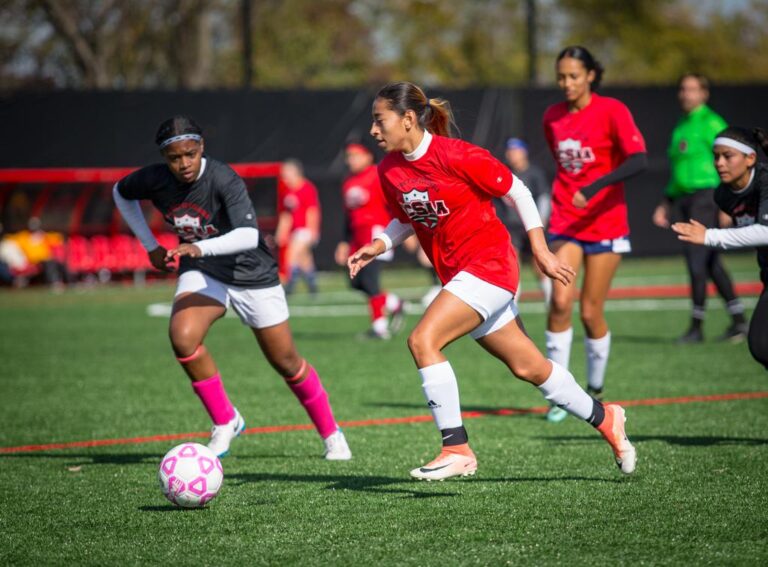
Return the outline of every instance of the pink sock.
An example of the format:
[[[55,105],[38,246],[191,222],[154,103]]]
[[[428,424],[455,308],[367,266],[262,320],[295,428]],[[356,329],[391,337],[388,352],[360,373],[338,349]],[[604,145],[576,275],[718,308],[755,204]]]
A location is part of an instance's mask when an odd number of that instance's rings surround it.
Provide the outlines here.
[[[333,415],[329,402],[327,394],[323,387],[319,377],[314,368],[310,366],[309,371],[305,379],[297,384],[287,382],[289,387],[296,396],[307,412],[321,437],[325,439],[336,431],[338,427]]]
[[[235,411],[227,395],[219,373],[205,380],[201,381],[192,382],[192,386],[195,392],[201,400],[215,425],[223,425],[232,420],[235,416]]]

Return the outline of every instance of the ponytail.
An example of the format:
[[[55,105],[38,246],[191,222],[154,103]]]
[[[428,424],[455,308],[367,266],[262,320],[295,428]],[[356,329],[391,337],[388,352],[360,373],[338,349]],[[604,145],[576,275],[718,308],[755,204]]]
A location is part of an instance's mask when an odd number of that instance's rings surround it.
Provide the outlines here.
[[[768,156],[768,132],[761,128],[755,128],[751,131],[756,141],[761,147],[764,153]]]
[[[429,99],[421,88],[412,83],[405,82],[386,84],[377,94],[376,98],[387,100],[390,108],[401,116],[405,115],[406,111],[410,110],[414,112],[421,128],[433,134],[446,137],[451,137],[454,131],[458,131],[449,102],[444,99]]]

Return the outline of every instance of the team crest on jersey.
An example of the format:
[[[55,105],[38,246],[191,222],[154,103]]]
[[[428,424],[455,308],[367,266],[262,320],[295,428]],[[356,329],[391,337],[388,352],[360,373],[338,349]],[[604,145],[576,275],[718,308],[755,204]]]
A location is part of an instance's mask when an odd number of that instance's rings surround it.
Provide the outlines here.
[[[558,160],[562,167],[568,171],[574,173],[578,173],[583,167],[585,163],[590,163],[595,161],[595,157],[592,148],[588,146],[582,147],[581,141],[569,138],[558,143]]]
[[[368,190],[360,186],[352,186],[344,193],[344,198],[347,208],[352,209],[356,209],[366,204],[369,200],[369,194]]]
[[[429,194],[427,190],[422,191],[414,187],[411,191],[402,194],[402,200],[401,207],[411,220],[416,221],[432,229],[436,227],[439,217],[448,215],[450,211],[443,200],[430,201]]]
[[[215,235],[219,232],[214,226],[200,223],[202,218],[186,213],[181,215],[175,214],[172,217],[174,228],[180,238],[185,241],[194,241],[200,239],[205,239]]]

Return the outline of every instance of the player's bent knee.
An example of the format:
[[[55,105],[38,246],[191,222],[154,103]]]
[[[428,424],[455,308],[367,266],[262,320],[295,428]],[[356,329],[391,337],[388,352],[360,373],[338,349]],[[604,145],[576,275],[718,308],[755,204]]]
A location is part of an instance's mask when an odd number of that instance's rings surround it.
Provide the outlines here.
[[[421,330],[418,327],[412,331],[407,340],[408,347],[412,355],[417,362],[422,358],[439,353],[440,349],[434,342],[429,333]]]
[[[169,330],[169,336],[174,352],[180,357],[185,357],[189,356],[200,346],[201,342],[200,334],[188,326],[174,326],[172,325]]]

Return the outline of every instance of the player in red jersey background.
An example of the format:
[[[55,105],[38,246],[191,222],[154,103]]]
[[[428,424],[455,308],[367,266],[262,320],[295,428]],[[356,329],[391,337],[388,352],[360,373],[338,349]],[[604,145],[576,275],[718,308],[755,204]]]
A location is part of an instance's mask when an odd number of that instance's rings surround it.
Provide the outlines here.
[[[446,101],[429,99],[420,88],[410,83],[394,83],[381,88],[374,102],[371,133],[380,147],[388,153],[378,168],[384,194],[394,218],[375,240],[356,251],[347,261],[353,278],[376,258],[415,233],[444,286],[410,334],[407,342],[421,377],[424,394],[442,438],[442,452],[431,462],[410,472],[414,478],[432,480],[475,474],[477,463],[462,422],[457,381],[451,365],[442,352],[447,345],[469,333],[482,347],[502,361],[516,376],[537,386],[546,399],[594,425],[608,441],[623,473],[634,472],[635,450],[624,435],[624,411],[619,405],[604,405],[587,394],[564,367],[544,358],[522,328],[514,301],[518,283],[518,261],[506,229],[495,213],[492,198],[501,196],[514,204],[527,231],[535,261],[545,274],[567,286],[575,272],[548,250],[537,207],[527,187],[486,150],[461,140],[449,138],[452,117]]]
[[[314,184],[304,177],[303,167],[298,160],[291,159],[284,161],[279,175],[286,189],[278,197],[278,223],[275,236],[278,247],[286,247],[285,260],[288,266],[288,277],[285,287],[286,293],[292,293],[298,277],[304,277],[311,295],[317,293],[316,272],[312,249],[319,242],[321,213],[317,190]]]
[[[350,174],[345,180],[342,186],[342,196],[345,214],[345,238],[336,246],[335,259],[339,265],[346,265],[350,250],[357,250],[372,240],[384,229],[391,219],[382,192],[372,150],[360,142],[349,142],[345,149],[345,155]],[[380,261],[390,261],[394,255],[390,251],[362,269],[356,278],[350,281],[352,286],[367,295],[371,320],[371,327],[368,334],[371,338],[387,339],[400,330],[403,322],[403,302],[396,294],[383,292],[380,287]]]
[[[558,167],[553,187],[549,233],[550,245],[559,259],[579,271],[583,265],[584,275],[580,297],[580,316],[585,332],[588,391],[598,397],[602,395],[611,337],[604,313],[604,303],[622,254],[630,252],[629,229],[623,181],[643,171],[647,164],[645,142],[629,110],[621,101],[596,94],[604,70],[585,47],[573,46],[565,49],[558,55],[556,67],[558,84],[566,100],[549,107],[544,114],[543,123],[546,138]],[[548,357],[568,368],[573,332],[571,320],[574,300],[577,294],[575,280],[566,285],[554,283],[547,324],[546,341]],[[547,419],[556,422],[565,418],[567,414],[553,405]]]

